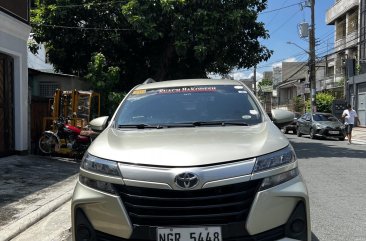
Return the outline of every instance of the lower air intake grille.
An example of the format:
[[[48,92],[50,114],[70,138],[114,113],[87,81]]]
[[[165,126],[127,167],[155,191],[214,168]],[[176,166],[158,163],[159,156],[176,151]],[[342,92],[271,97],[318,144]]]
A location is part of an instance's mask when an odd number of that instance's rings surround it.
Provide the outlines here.
[[[134,225],[163,226],[170,225],[186,225],[213,224],[217,225],[232,222],[236,222],[245,221],[262,179],[253,181],[205,189],[184,191],[156,189],[127,186],[117,185],[116,187],[121,197],[130,218]]]

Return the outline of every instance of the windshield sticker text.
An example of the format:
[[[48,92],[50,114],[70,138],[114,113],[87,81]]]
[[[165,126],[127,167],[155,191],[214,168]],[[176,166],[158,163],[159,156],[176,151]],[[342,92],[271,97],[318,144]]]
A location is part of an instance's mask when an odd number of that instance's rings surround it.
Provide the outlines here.
[[[184,93],[201,92],[214,92],[216,91],[216,87],[183,87],[179,88],[175,88],[163,89],[159,89],[158,92],[160,94],[180,93]]]

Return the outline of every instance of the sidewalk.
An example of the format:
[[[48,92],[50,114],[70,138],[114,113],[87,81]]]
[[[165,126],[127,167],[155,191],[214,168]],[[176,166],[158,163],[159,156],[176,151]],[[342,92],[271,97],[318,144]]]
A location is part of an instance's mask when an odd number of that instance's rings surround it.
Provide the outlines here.
[[[352,133],[352,142],[355,143],[362,144],[366,144],[366,127],[354,127]]]
[[[12,156],[0,158],[0,241],[6,241],[10,240],[43,218],[66,202],[70,200],[75,185],[78,177],[79,165],[81,164],[70,159],[28,155],[29,156]]]

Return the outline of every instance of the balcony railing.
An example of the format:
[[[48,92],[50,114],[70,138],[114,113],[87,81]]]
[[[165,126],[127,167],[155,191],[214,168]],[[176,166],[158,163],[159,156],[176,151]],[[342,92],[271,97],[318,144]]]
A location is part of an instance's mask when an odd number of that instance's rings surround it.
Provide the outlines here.
[[[322,80],[317,81],[317,91],[328,90],[336,88],[339,88],[343,86],[343,85],[342,81],[344,80],[342,75],[338,77],[327,78]]]

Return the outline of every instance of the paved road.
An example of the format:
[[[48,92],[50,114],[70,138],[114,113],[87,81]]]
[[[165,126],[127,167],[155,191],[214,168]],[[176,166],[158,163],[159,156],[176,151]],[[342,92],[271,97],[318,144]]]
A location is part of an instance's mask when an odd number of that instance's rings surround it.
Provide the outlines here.
[[[361,141],[348,146],[346,141],[324,140],[312,140],[307,136],[299,137],[289,134],[287,136],[292,143],[298,156],[300,169],[306,181],[310,196],[312,231],[314,235],[313,241],[343,241],[347,240],[358,241],[365,241],[366,239],[366,171],[366,143]]]
[[[293,145],[298,156],[300,169],[306,181],[310,195],[311,214],[311,218],[313,237],[313,241],[343,241],[347,240],[358,241],[366,241],[366,235],[366,142],[359,142],[359,144],[347,145],[347,141],[323,140],[311,140],[308,136],[298,137],[296,135],[286,134]],[[16,241],[26,241],[30,240],[51,241],[71,241],[69,228],[70,226],[70,203],[67,203],[59,209],[13,240]],[[30,238],[37,234],[42,239],[36,239]],[[42,237],[42,232],[50,233],[50,236],[43,235]],[[52,234],[59,234],[57,238]]]

